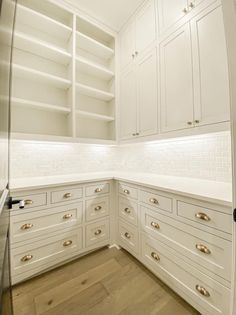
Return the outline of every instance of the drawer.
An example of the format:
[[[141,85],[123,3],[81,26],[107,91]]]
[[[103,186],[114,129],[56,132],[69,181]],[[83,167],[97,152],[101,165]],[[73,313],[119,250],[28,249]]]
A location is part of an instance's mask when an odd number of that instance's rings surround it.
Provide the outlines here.
[[[47,194],[46,192],[44,193],[34,194],[26,195],[22,195],[14,197],[13,200],[19,199],[25,201],[25,207],[23,208],[28,209],[43,206],[47,205]],[[19,204],[15,204],[17,205],[13,205],[12,210],[19,210],[24,211],[21,209],[19,209]]]
[[[177,289],[189,296],[191,300],[195,300],[199,305],[206,310],[206,313],[224,315],[229,314],[230,298],[230,290],[201,272],[199,270],[188,264],[175,255],[168,247],[160,242],[157,242],[155,239],[142,235],[142,261],[156,273],[158,277],[162,277],[168,281],[170,285],[177,287]]]
[[[105,216],[109,215],[109,197],[102,197],[98,198],[89,200],[86,201],[86,206],[85,213],[86,221],[90,221],[105,217]]]
[[[88,186],[87,186],[85,190],[86,192],[86,197],[102,195],[100,194],[106,194],[110,192],[110,184],[108,183],[97,183],[99,184]]]
[[[120,244],[118,245],[121,245],[121,247],[123,243],[126,246],[132,251],[136,253],[138,253],[139,242],[138,241],[138,231],[135,227],[123,222],[121,220],[119,221],[118,232]]]
[[[151,206],[168,212],[172,212],[173,208],[173,202],[171,198],[164,196],[161,194],[154,193],[142,190],[140,193],[140,201],[147,204]]]
[[[82,202],[77,204],[73,204],[66,206],[57,207],[25,214],[16,215],[11,217],[10,231],[10,235],[11,243],[15,243],[27,240],[31,238],[38,237],[43,237],[47,234],[53,232],[69,227],[72,227],[76,225],[81,224],[82,220],[83,206]]]
[[[199,227],[204,226],[210,227],[214,229],[219,229],[217,230],[223,231],[227,233],[232,233],[232,215],[224,213],[219,212],[215,210],[200,206],[200,205],[196,204],[192,204],[180,201],[177,201],[177,215],[182,218],[187,219],[187,221],[192,222],[198,223]]]
[[[119,215],[123,220],[135,225],[136,227],[138,223],[138,206],[136,202],[130,200],[125,198],[119,197]]]
[[[13,276],[32,270],[41,266],[48,265],[50,263],[54,264],[55,261],[60,260],[64,257],[66,259],[74,254],[79,252],[82,247],[82,228],[78,228],[71,231],[55,236],[39,241],[13,249],[12,248],[11,255],[11,268]]]
[[[63,190],[55,191],[51,192],[51,203],[69,202],[69,201],[82,198],[83,196],[83,190],[80,186],[79,188],[70,188]]]
[[[107,241],[107,243],[109,243],[110,231],[110,224],[109,219],[106,220],[94,223],[86,226],[86,247],[88,247],[96,244],[102,242]]]
[[[120,194],[129,198],[136,199],[138,199],[138,189],[132,187],[128,185],[121,183],[119,183],[119,192]]]
[[[141,206],[141,219],[142,225],[145,231],[158,239],[184,256],[195,262],[197,266],[205,268],[209,271],[211,276],[217,275],[229,281],[231,276],[232,246],[231,242],[210,234],[188,226],[180,222],[145,208]]]

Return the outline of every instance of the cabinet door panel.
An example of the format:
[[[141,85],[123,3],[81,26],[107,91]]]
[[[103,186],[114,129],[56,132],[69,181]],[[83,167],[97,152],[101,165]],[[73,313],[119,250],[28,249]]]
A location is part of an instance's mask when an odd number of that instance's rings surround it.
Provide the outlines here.
[[[155,41],[156,37],[156,22],[155,5],[154,0],[151,0],[143,7],[137,15],[136,20],[136,51],[140,54]]]
[[[137,82],[138,104],[138,131],[141,136],[149,135],[157,133],[157,111],[158,107],[157,94],[158,83],[157,82],[157,54],[156,49],[154,49],[147,54],[141,59],[138,61],[137,68]]]
[[[128,66],[131,62],[133,62],[134,57],[133,56],[135,52],[135,24],[136,23],[132,22],[123,30],[120,36],[120,40],[121,58],[121,68],[123,69]]]
[[[195,102],[196,106],[195,113],[195,119],[199,120],[201,125],[204,125],[229,120],[229,81],[226,44],[225,37],[222,10],[221,6],[214,5],[203,12],[191,21],[193,44],[193,55],[195,91]]]
[[[137,130],[137,109],[136,105],[137,101],[136,92],[136,78],[135,67],[131,67],[127,72],[122,75],[121,80],[121,91],[120,114],[120,135],[121,139],[128,139],[133,138],[133,134],[136,134]]]
[[[190,25],[188,24],[181,28],[169,38],[160,44],[161,83],[161,129],[163,132],[168,131],[189,128],[188,122],[193,122],[193,94],[192,65],[191,44]]]
[[[173,25],[179,20],[187,14],[185,12],[184,14],[184,9],[188,7],[188,3],[187,0],[158,0],[158,5],[159,23],[160,33],[164,32],[167,29]]]

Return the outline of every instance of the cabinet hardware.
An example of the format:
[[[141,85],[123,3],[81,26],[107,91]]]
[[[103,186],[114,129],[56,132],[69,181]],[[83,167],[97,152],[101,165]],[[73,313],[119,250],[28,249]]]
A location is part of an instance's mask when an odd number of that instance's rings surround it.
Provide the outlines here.
[[[131,237],[131,235],[127,232],[124,234],[127,239],[130,239]]]
[[[122,191],[126,194],[130,194],[130,191],[126,189],[125,189]]]
[[[64,198],[66,198],[67,199],[72,197],[72,194],[70,193],[66,193],[65,195],[64,193]]]
[[[200,244],[196,244],[196,249],[205,254],[209,254],[207,255],[211,254],[211,251],[204,245]]]
[[[33,200],[26,200],[24,201],[25,205],[32,205],[33,204]]]
[[[183,13],[186,13],[184,14],[188,13],[188,9],[186,8],[184,8],[183,11]]]
[[[194,124],[199,124],[201,122],[198,120],[193,121],[196,123]]]
[[[132,56],[133,60],[135,58],[135,54],[133,52]]]
[[[233,214],[234,222],[236,222],[236,210],[235,208]]]
[[[139,136],[141,134],[137,133],[136,132],[136,136]]]
[[[151,226],[156,229],[160,229],[160,228],[159,224],[155,222],[151,222]]]
[[[192,2],[190,2],[189,7],[189,8],[193,9],[195,6],[196,5]]]
[[[137,56],[139,54],[138,51],[135,51],[135,55]]]
[[[95,211],[99,211],[103,208],[100,206],[98,206],[94,208]]]
[[[63,243],[64,248],[65,247],[70,246],[73,242],[70,240],[66,241]]]
[[[199,213],[201,212],[197,213],[196,212],[195,216],[197,219],[201,219],[201,220],[209,222],[211,220],[210,217],[203,213]]]
[[[100,230],[99,228],[94,234],[97,236],[101,234],[102,232],[101,228]]]
[[[160,258],[157,253],[153,252],[151,253],[151,257],[157,261],[160,261]]]
[[[196,290],[202,295],[206,297],[210,297],[210,293],[203,287],[199,285],[196,285]]]
[[[21,230],[27,230],[32,228],[33,226],[33,224],[28,223],[30,224],[25,224],[21,226]]]
[[[73,215],[71,214],[65,214],[63,217],[63,219],[68,219],[72,218]]]
[[[102,192],[102,188],[97,188],[96,190],[95,188],[95,193],[99,193]]]
[[[132,213],[130,212],[132,211],[128,208],[125,208],[124,211],[128,214]]]
[[[21,260],[22,262],[26,262],[31,260],[33,257],[33,255],[26,255],[22,257]]]
[[[132,136],[136,136],[136,133],[133,133]]]
[[[186,123],[189,125],[190,127],[193,123],[190,121]]]
[[[149,201],[154,204],[158,205],[159,203],[159,201],[155,198],[150,198]]]

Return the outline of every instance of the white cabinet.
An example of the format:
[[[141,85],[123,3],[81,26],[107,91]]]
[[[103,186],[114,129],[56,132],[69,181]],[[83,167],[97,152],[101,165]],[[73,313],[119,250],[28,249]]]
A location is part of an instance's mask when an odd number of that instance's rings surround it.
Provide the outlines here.
[[[192,126],[193,116],[193,92],[192,69],[191,42],[190,25],[187,24],[169,37],[168,39],[161,43],[160,48],[161,94],[161,129],[163,132],[181,129]]]
[[[121,62],[122,68],[126,68],[133,60],[135,56],[135,23],[133,22],[131,22],[124,30],[121,35],[120,38],[121,59]]]

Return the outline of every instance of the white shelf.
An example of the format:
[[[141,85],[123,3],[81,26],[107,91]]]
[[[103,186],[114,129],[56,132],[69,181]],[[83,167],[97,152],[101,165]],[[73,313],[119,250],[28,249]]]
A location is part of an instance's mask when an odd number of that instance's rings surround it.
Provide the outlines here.
[[[58,106],[34,101],[23,99],[13,97],[12,99],[11,97],[11,102],[13,106],[20,106],[25,107],[42,109],[46,111],[57,112],[66,113],[64,114],[68,114],[72,111],[70,109],[62,106]]]
[[[72,56],[71,54],[67,52],[67,51],[43,41],[36,39],[32,37],[19,32],[15,32],[14,37],[14,47],[24,51],[26,51],[42,57],[56,62],[61,64],[65,64],[66,65],[70,63]]]
[[[114,57],[114,50],[108,47],[86,35],[79,32],[76,33],[77,41],[77,45],[78,47],[91,53],[92,54],[104,59],[110,59],[113,55]]]
[[[59,87],[57,88],[68,89],[71,85],[71,81],[68,80],[60,77],[56,76],[43,72],[33,69],[22,66],[17,64],[13,64],[13,75],[16,77],[22,77],[31,80],[38,81],[53,85]]]
[[[111,101],[114,97],[114,95],[110,93],[85,85],[81,84],[82,83],[77,83],[76,86],[79,92],[80,93],[87,96],[101,100],[106,101]]]
[[[28,25],[29,27],[37,29],[45,33],[48,33],[58,38],[61,38],[67,41],[72,33],[72,29],[69,27],[51,18],[31,9],[24,6],[18,3],[17,8],[17,15],[16,22],[21,24]]]
[[[85,111],[77,110],[76,109],[76,114],[81,117],[85,117],[90,119],[103,121],[108,122],[114,121],[115,120],[114,117],[98,114]]]
[[[92,62],[82,57],[78,56],[76,58],[77,66],[77,70],[88,74],[105,80],[109,80],[113,78],[114,77],[114,73],[106,68]]]

